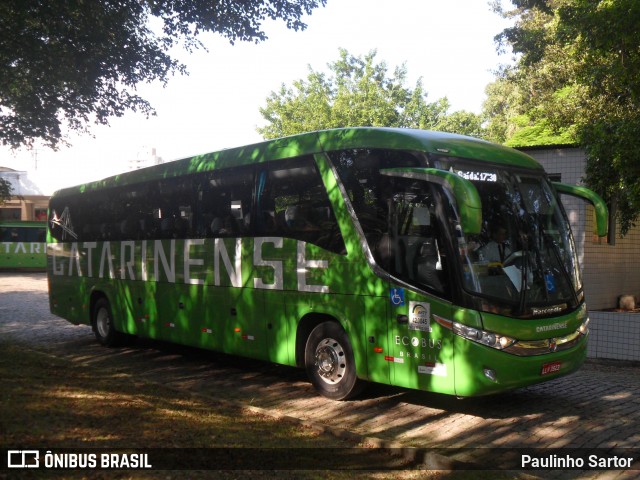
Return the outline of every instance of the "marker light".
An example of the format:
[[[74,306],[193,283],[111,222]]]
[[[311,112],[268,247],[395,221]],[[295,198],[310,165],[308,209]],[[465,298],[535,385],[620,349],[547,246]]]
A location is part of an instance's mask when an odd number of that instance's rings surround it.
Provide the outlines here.
[[[589,317],[587,317],[583,322],[579,328],[578,327],[578,332],[582,335],[586,335],[590,332],[589,331],[588,325],[590,321]]]

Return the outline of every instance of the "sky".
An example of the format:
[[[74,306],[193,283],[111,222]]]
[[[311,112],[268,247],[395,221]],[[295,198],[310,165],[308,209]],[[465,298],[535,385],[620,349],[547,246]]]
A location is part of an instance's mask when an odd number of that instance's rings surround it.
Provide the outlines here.
[[[493,81],[493,73],[501,64],[510,63],[509,55],[497,55],[494,37],[510,24],[491,11],[488,0],[327,0],[327,5],[306,16],[307,30],[297,32],[286,29],[283,22],[265,22],[264,27],[269,39],[258,44],[242,43],[231,44],[225,39],[214,34],[201,37],[208,50],[191,53],[176,50],[176,56],[186,65],[190,75],[172,77],[164,89],[159,82],[140,85],[137,93],[151,102],[158,115],[148,119],[142,114],[130,112],[120,118],[111,119],[109,126],[91,126],[91,135],[68,134],[69,147],[60,147],[57,152],[43,146],[15,151],[0,148],[0,165],[22,171],[48,196],[58,189],[111,176],[129,170],[132,160],[147,157],[152,148],[166,161],[262,141],[255,128],[265,124],[259,112],[271,92],[307,76],[309,66],[315,71],[328,71],[327,64],[338,60],[340,47],[358,57],[376,49],[378,61],[386,61],[390,71],[404,63],[408,71],[408,86],[413,87],[420,76],[430,102],[446,96],[451,103],[451,111],[464,110],[480,113],[486,85]]]

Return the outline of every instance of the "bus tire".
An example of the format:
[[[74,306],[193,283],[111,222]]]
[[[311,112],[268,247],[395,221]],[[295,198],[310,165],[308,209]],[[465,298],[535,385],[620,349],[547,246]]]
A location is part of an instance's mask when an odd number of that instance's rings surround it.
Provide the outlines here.
[[[125,336],[123,333],[116,331],[114,324],[112,312],[109,301],[103,297],[96,301],[93,309],[92,322],[92,328],[96,337],[96,338],[101,345],[109,347],[115,347],[124,343]]]
[[[308,338],[305,349],[305,365],[307,374],[317,391],[325,397],[335,400],[345,400],[353,397],[361,392],[364,383],[357,378],[353,351],[347,335],[340,325],[336,322],[328,321],[318,325],[313,329]]]

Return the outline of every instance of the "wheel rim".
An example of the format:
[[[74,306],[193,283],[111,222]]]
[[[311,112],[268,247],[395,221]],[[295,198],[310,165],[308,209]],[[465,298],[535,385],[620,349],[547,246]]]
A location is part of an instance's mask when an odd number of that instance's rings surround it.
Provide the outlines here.
[[[96,319],[96,327],[99,334],[103,338],[109,336],[110,326],[110,319],[108,311],[104,308],[102,308],[97,312]]]
[[[320,378],[327,383],[331,384],[335,384],[341,381],[344,377],[346,370],[346,362],[344,350],[341,344],[337,341],[331,338],[326,338],[319,343],[315,352],[315,364]]]

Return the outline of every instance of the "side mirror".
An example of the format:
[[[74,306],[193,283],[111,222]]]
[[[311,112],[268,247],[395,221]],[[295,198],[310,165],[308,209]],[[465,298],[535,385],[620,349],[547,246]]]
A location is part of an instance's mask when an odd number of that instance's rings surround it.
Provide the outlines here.
[[[595,232],[598,236],[603,237],[607,235],[608,231],[608,209],[603,199],[593,191],[585,187],[565,184],[557,182],[551,182],[557,191],[557,192],[579,198],[592,204],[595,208],[596,224],[596,228]]]

